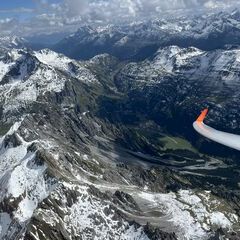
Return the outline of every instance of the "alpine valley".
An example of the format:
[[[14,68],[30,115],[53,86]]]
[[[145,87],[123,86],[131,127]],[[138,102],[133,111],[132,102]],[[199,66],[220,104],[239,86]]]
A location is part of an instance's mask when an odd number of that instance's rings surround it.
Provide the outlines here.
[[[240,12],[213,14],[194,18],[184,17],[168,20],[156,20],[108,26],[83,26],[77,32],[46,49],[34,50],[28,40],[15,37],[2,37],[0,52],[0,240],[86,240],[90,239],[121,240],[144,240],[173,239],[188,240],[223,239],[240,240],[240,156],[238,152],[208,141],[193,131],[192,124],[203,108],[209,107],[208,124],[219,129],[240,134]]]

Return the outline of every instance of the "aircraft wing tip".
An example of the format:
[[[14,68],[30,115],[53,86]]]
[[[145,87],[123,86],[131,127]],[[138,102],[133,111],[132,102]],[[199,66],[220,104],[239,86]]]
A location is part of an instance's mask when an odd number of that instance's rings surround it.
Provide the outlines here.
[[[203,122],[208,112],[208,109],[207,108],[203,110],[199,116],[196,121],[199,122]]]

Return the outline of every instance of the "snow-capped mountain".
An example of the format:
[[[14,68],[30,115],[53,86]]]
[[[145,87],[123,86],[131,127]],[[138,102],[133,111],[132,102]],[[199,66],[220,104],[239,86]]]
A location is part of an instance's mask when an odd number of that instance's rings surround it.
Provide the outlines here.
[[[150,84],[152,79],[158,81],[160,76],[176,74],[187,76],[189,78],[201,80],[204,79],[209,85],[213,79],[220,84],[221,83],[229,84],[229,88],[233,83],[238,84],[238,76],[240,64],[240,49],[225,50],[205,51],[192,47],[188,48],[181,48],[177,46],[168,46],[170,47],[161,48],[154,54],[152,58],[148,59],[139,63],[131,63],[124,68],[123,73],[130,77],[133,76],[138,79],[146,79],[146,83]]]
[[[0,63],[0,89],[1,95],[0,99],[2,110],[5,117],[14,116],[13,113],[17,112],[22,108],[27,108],[36,102],[38,98],[48,92],[61,92],[64,87],[65,83],[68,78],[76,78],[84,82],[92,82],[97,81],[92,73],[81,64],[75,61],[63,56],[50,51],[51,50],[42,50],[38,52],[33,52],[25,50],[15,50],[3,49]]]
[[[122,59],[142,60],[147,57],[151,56],[158,48],[171,45],[177,45],[181,47],[189,47],[193,46],[205,50],[213,50],[213,49],[230,47],[233,45],[239,45],[240,25],[239,12],[235,11],[230,14],[222,12],[217,14],[213,14],[200,16],[175,18],[171,19],[159,19],[150,21],[138,22],[118,26],[114,25],[110,25],[99,27],[94,27],[88,26],[82,27],[75,33],[56,44],[53,49],[74,58],[81,59],[88,59],[98,54],[108,53]]]
[[[145,93],[146,99],[153,95],[157,95],[159,99],[157,104],[163,103],[155,109],[151,109],[152,102],[143,102],[148,105],[149,111],[145,114],[152,114],[159,119],[161,115],[159,108],[165,109],[167,103],[172,106],[174,114],[179,114],[184,109],[183,114],[191,115],[189,119],[194,118],[195,109],[199,110],[207,106],[211,107],[212,111],[212,122],[219,124],[219,128],[230,129],[234,132],[240,130],[240,124],[235,120],[240,118],[238,107],[239,91],[239,81],[240,53],[240,49],[235,49],[204,51],[192,47],[188,48],[182,48],[175,46],[160,48],[152,57],[141,62],[136,62],[127,64],[118,75],[115,80],[116,83],[123,91],[131,89],[135,92],[136,88]],[[142,98],[140,93],[138,97]],[[191,99],[195,99],[192,103]]]
[[[221,104],[213,110],[219,113],[219,124],[222,118],[220,109],[225,109],[224,100],[213,99],[213,94],[206,99],[204,95],[195,96],[196,91],[205,91],[207,87],[219,90],[222,82],[230,86],[238,81],[238,50],[221,50],[207,52],[194,48],[181,48],[173,46],[159,49],[147,61],[126,63],[106,54],[96,56],[88,61],[80,62],[46,49],[37,52],[20,49],[1,49],[0,68],[0,125],[0,239],[190,239],[207,239],[211,237],[223,236],[230,237],[239,234],[239,197],[237,183],[239,176],[235,162],[228,158],[225,159],[203,153],[192,143],[187,141],[188,132],[178,131],[173,128],[169,133],[172,121],[162,121],[177,113],[173,109],[178,108],[180,114],[175,121],[185,121],[185,127],[189,129],[188,118],[200,110],[203,100],[208,104],[216,103]],[[235,99],[227,86],[228,102]],[[211,81],[202,84],[206,78],[214,75]],[[208,73],[196,79],[196,73]],[[221,79],[222,72],[226,73]]]
[[[23,38],[22,38],[15,36],[1,36],[0,39],[0,44],[1,48],[5,47],[6,48],[22,48],[26,46],[27,41]]]

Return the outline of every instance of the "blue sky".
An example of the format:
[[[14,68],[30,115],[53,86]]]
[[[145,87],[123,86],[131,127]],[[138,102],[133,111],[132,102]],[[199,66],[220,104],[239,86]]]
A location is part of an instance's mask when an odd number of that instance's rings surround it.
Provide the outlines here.
[[[25,0],[11,0],[9,1],[1,1],[0,4],[1,9],[8,9],[22,7],[29,7],[31,8],[35,6],[33,5],[35,5],[33,1]]]
[[[37,3],[44,2],[44,1],[25,0],[9,0],[7,1],[0,1],[0,8],[3,9],[11,9],[23,7],[28,8],[35,8],[37,4]],[[61,0],[48,0],[49,3],[57,3],[61,2]]]
[[[20,20],[24,20],[35,16],[36,15],[36,11],[45,4],[61,3],[64,0],[9,0],[7,1],[0,1],[0,19],[9,18],[15,18]]]

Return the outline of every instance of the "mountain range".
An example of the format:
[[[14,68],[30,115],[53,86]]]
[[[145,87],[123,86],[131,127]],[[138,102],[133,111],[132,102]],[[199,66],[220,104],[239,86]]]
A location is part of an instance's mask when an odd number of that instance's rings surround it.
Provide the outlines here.
[[[202,50],[212,50],[221,48],[237,47],[239,43],[240,15],[238,10],[229,13],[223,12],[190,17],[181,17],[169,19],[155,19],[150,21],[134,22],[129,24],[101,26],[95,27],[86,25],[81,27],[77,32],[63,39],[50,48],[56,51],[63,53],[69,57],[81,60],[85,60],[93,57],[98,54],[107,53],[123,60],[129,59],[134,61],[143,60],[153,54],[159,47],[163,47],[171,45],[176,45],[182,47],[196,47]]]
[[[160,20],[128,24],[123,26],[85,27],[48,49],[34,50],[23,40],[25,45],[13,44],[11,38],[5,41],[0,50],[0,239],[54,240],[85,239],[184,239],[240,239],[239,153],[206,140],[193,131],[192,124],[202,109],[208,107],[210,111],[207,120],[208,125],[231,132],[240,133],[239,116],[239,99],[240,51],[238,47],[239,23],[238,11],[230,14],[222,13],[190,19]]]

